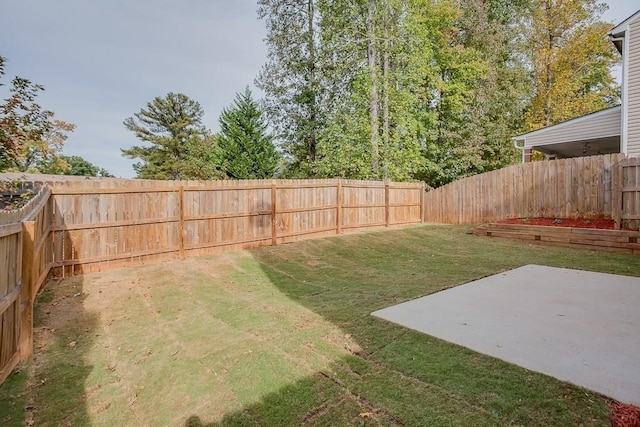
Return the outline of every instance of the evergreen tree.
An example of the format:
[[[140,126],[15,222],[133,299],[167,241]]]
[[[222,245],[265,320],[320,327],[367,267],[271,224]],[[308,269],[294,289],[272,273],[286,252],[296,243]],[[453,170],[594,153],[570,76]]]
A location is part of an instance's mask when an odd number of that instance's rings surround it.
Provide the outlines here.
[[[236,94],[236,98],[231,106],[223,110],[219,120],[221,130],[217,138],[218,145],[222,162],[222,168],[231,179],[261,179],[272,178],[276,171],[279,163],[279,156],[274,146],[271,135],[267,135],[267,126],[262,118],[262,114],[256,101],[254,101],[248,86],[243,94]]]
[[[169,93],[163,98],[157,97],[138,113],[124,121],[125,128],[135,133],[136,137],[142,141],[150,144],[121,150],[124,156],[134,159],[138,157],[141,161],[133,166],[139,178],[154,179],[208,179],[221,177],[216,166],[208,165],[211,170],[206,170],[206,176],[202,176],[204,170],[197,164],[203,156],[209,156],[214,161],[216,156],[210,153],[216,149],[209,131],[201,124],[204,112],[199,103],[182,94]]]

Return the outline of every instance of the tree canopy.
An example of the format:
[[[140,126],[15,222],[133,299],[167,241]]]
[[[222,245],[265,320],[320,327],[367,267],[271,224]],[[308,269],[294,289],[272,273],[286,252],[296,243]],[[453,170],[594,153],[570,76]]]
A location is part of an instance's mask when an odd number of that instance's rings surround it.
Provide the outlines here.
[[[138,112],[124,121],[124,126],[135,134],[137,138],[148,144],[121,150],[125,157],[142,160],[133,167],[139,178],[172,180],[196,178],[213,178],[220,175],[215,168],[215,141],[202,122],[204,111],[198,102],[183,94],[170,92],[164,97],[157,97]]]
[[[515,0],[510,2],[466,0],[259,0],[259,17],[266,22],[268,59],[255,83],[264,91],[265,113],[289,164],[286,174],[291,177],[342,177],[368,179],[423,180],[434,187],[462,177],[510,165],[518,159],[511,138],[518,133],[588,113],[619,102],[619,90],[609,71],[618,57],[606,33],[612,26],[599,20],[605,7],[594,0]]]
[[[44,109],[36,102],[38,94],[45,90],[42,85],[35,84],[25,78],[16,76],[12,79],[9,89],[9,97],[3,100],[0,106],[0,171],[13,171],[39,173],[44,166],[62,162],[60,156],[67,133],[75,130],[75,125],[55,118],[54,112]],[[6,58],[0,56],[0,78],[4,77],[4,66],[6,62]]]
[[[102,177],[114,177],[105,169],[97,166],[80,156],[75,155],[69,156],[62,154],[57,162],[50,164],[45,164],[40,168],[40,172],[46,174],[79,176]]]

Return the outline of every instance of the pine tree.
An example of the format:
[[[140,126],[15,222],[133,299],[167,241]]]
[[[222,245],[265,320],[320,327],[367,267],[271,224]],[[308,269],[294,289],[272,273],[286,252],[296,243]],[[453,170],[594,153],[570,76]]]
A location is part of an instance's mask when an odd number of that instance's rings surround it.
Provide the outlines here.
[[[274,146],[271,135],[267,135],[267,126],[263,119],[262,114],[256,101],[254,101],[250,89],[246,88],[245,92],[236,94],[236,98],[231,106],[223,110],[219,120],[221,130],[217,137],[217,142],[222,162],[222,168],[229,177],[235,179],[263,179],[272,178],[276,171],[279,163],[279,156]]]
[[[138,139],[151,144],[146,146],[135,146],[129,149],[121,149],[123,155],[133,159],[138,158],[142,161],[133,166],[139,178],[173,180],[195,178],[200,179],[215,178],[219,177],[215,167],[206,176],[202,175],[203,168],[194,167],[194,163],[206,154],[215,149],[210,133],[201,122],[204,112],[199,103],[182,94],[169,93],[163,98],[157,97],[132,117],[127,118],[124,122],[125,127],[134,133]],[[203,147],[207,148],[204,153]]]

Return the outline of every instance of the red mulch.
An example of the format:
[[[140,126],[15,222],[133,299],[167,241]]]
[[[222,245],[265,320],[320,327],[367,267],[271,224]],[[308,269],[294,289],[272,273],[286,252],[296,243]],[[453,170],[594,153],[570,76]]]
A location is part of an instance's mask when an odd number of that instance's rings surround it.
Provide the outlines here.
[[[617,402],[610,402],[610,409],[611,410],[610,419],[613,427],[640,427],[640,408],[632,405],[624,404]]]
[[[497,222],[508,224],[535,225],[583,228],[610,229],[614,229],[614,222],[612,219],[603,217],[596,217],[592,218],[571,219],[567,218],[517,218],[505,219]]]

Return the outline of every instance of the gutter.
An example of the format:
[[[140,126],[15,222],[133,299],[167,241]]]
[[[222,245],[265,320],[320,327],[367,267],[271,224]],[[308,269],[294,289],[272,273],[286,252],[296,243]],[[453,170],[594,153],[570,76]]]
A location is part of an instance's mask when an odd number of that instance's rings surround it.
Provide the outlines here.
[[[522,151],[522,163],[526,162],[525,161],[525,152],[526,146],[525,148],[526,139],[519,139],[513,138],[514,147]],[[517,144],[521,141],[522,145]]]

